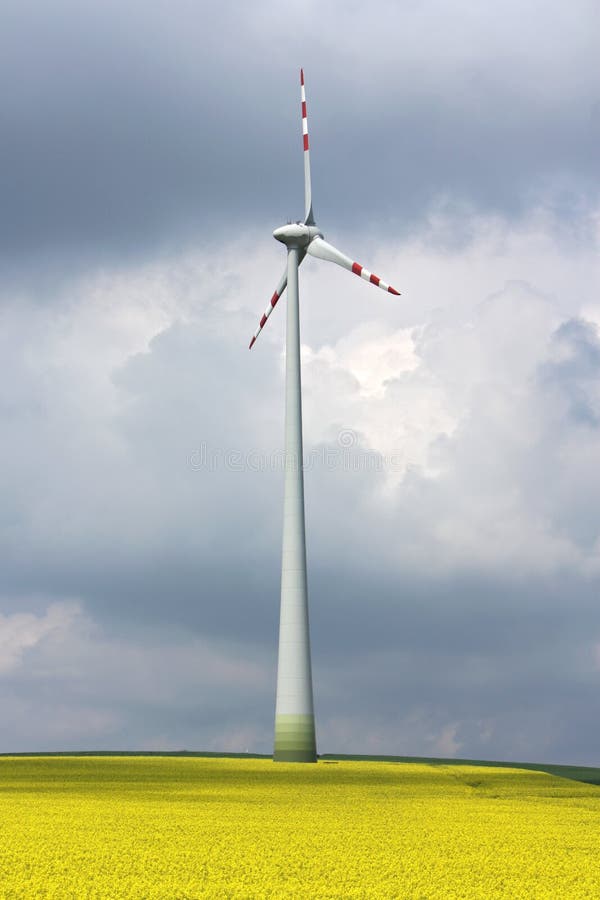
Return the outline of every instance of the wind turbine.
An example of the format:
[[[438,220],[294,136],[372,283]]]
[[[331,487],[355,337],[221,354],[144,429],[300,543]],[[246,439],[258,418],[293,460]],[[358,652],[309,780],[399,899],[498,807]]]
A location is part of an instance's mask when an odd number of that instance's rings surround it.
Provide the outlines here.
[[[307,254],[339,265],[391,294],[399,295],[398,291],[324,240],[323,235],[315,223],[312,204],[309,142],[304,77],[302,68],[300,74],[305,186],[305,221],[285,225],[275,230],[272,236],[287,246],[287,267],[249,344],[250,350],[287,286],[288,294],[286,341],[285,442],[285,472],[280,620],[274,751],[274,761],[313,762],[317,761],[310,650],[305,535],[300,355],[298,269]]]

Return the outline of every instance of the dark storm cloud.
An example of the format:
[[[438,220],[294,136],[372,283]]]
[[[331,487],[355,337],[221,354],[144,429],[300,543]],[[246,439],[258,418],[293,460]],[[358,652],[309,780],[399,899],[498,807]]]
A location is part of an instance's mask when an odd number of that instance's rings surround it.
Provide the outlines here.
[[[591,714],[597,707],[593,649],[584,632],[593,626],[593,619],[573,616],[567,599],[576,594],[581,615],[581,584],[565,582],[554,596],[538,596],[539,610],[533,610],[531,584],[518,588],[479,581],[429,586],[408,581],[395,587],[395,607],[386,608],[384,580],[372,576],[367,584],[358,572],[356,592],[349,591],[350,579],[336,579],[335,594],[325,592],[331,585],[316,572],[311,579],[312,624],[314,637],[315,695],[322,751],[454,754],[452,747],[437,746],[434,739],[449,726],[463,756],[593,763],[598,733],[597,718]],[[45,713],[41,722],[18,721],[19,744],[7,731],[4,749],[20,749],[39,744],[42,726],[46,750],[92,745],[102,749],[139,747],[158,737],[155,747],[225,749],[223,736],[234,726],[239,735],[232,748],[269,752],[275,669],[274,608],[262,624],[261,644],[252,649],[252,630],[246,635],[241,620],[227,630],[228,642],[240,631],[237,659],[254,658],[263,674],[258,682],[243,673],[224,681],[217,665],[205,660],[203,645],[189,647],[194,614],[190,608],[184,629],[177,626],[176,616],[159,630],[140,625],[144,613],[140,605],[136,627],[121,628],[119,636],[103,631],[95,641],[63,639],[30,651],[25,665],[3,677],[3,705],[6,719],[35,707],[35,699],[43,690]],[[523,608],[503,611],[501,603],[510,594]],[[562,591],[563,610],[546,611]],[[243,593],[243,603],[254,606],[255,596],[250,589]],[[348,722],[349,734],[338,729],[339,720]],[[212,629],[209,616],[197,631]],[[582,741],[579,720],[585,722],[586,738]],[[470,601],[473,612],[465,615],[465,601]],[[368,744],[372,736],[378,736],[378,745]],[[341,591],[348,602],[339,606]]]
[[[411,9],[384,2],[366,12],[333,3],[319,6],[317,30],[311,5],[285,14],[275,3],[105,4],[56,2],[49,4],[5,4],[0,35],[1,197],[0,239],[4,258],[17,254],[69,252],[83,259],[146,253],[190,239],[195,233],[239,227],[255,219],[270,225],[302,213],[297,68],[307,66],[316,208],[325,222],[346,222],[347,228],[364,219],[393,224],[396,231],[413,228],[435,203],[516,215],[539,202],[549,203],[567,220],[597,194],[597,97],[585,74],[594,57],[594,11],[587,3],[575,4],[570,15],[557,6],[519,10],[519,34],[507,26],[509,10],[480,14],[468,6],[430,2]]]

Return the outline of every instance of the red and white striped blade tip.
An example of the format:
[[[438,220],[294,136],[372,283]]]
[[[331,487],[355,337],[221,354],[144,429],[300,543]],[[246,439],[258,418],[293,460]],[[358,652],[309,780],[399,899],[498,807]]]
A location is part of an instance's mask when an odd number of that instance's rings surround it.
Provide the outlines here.
[[[352,263],[351,271],[356,275],[362,278],[372,284],[379,287],[393,295],[400,296],[400,292],[390,285],[389,285],[381,278],[368,270],[357,262]]]
[[[272,295],[269,305],[262,316],[258,327],[249,344],[249,349],[251,350],[257,338],[264,327],[271,313],[281,296],[287,284],[287,274],[285,274],[281,280],[277,290]]]

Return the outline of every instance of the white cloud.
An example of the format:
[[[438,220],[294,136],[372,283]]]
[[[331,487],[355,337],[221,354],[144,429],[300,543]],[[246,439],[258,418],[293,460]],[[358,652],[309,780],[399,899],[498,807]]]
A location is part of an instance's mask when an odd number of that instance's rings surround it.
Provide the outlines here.
[[[439,735],[435,739],[432,746],[433,756],[452,757],[456,757],[463,744],[455,738],[460,727],[458,723],[450,723],[444,727]]]
[[[560,323],[589,309],[598,283],[596,246],[573,248],[562,240],[551,217],[540,212],[518,226],[476,216],[469,225],[474,238],[463,247],[443,247],[453,220],[438,213],[424,233],[399,247],[379,246],[372,261],[383,271],[402,274],[403,297],[392,298],[327,264],[302,266],[305,447],[335,443],[342,428],[356,433],[358,444],[395,461],[387,479],[339,481],[365,503],[367,518],[398,515],[406,553],[420,566],[433,552],[461,564],[504,565],[528,554],[535,569],[545,557],[560,566],[582,563],[568,532],[548,515],[548,490],[532,492],[527,483],[532,469],[546,465],[542,440],[554,411],[546,406],[535,375],[558,351],[552,336]],[[119,534],[119,553],[199,541],[201,533],[193,527],[199,504],[206,510],[229,490],[232,474],[221,469],[208,481],[192,474],[187,460],[202,440],[211,449],[268,452],[281,447],[283,300],[251,354],[245,347],[283,262],[276,249],[253,233],[239,238],[234,248],[194,251],[126,271],[89,275],[66,290],[60,304],[5,304],[3,339],[14,377],[3,385],[3,403],[14,411],[2,450],[7,502],[5,539],[17,555],[28,543],[40,555],[69,555],[76,546],[109,548]],[[559,440],[572,461],[561,476],[592,465],[595,439],[592,432],[570,439],[566,430]],[[246,519],[257,500],[272,502],[264,481],[245,473],[236,515]],[[215,536],[229,531],[230,506],[223,504],[209,518]],[[277,530],[265,524],[265,541]]]
[[[28,651],[50,640],[60,638],[70,627],[80,613],[79,604],[63,602],[50,604],[43,616],[30,613],[15,613],[11,615],[0,614],[0,675],[14,670],[25,662]]]

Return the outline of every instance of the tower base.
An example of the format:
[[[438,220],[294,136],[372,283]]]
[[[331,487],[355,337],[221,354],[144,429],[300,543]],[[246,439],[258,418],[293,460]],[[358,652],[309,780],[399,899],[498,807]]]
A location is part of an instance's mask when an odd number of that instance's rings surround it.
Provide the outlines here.
[[[273,760],[281,762],[317,762],[314,715],[299,715],[282,714],[276,715],[275,726],[275,743]]]

